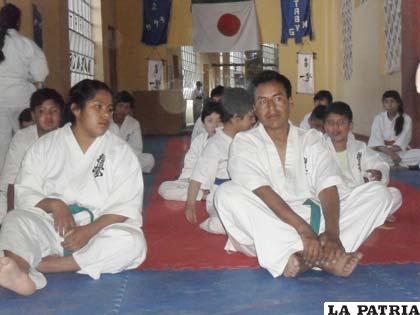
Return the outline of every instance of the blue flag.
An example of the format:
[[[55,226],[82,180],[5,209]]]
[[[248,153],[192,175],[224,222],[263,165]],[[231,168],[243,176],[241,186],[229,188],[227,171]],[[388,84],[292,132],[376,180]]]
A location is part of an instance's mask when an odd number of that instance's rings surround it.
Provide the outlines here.
[[[311,40],[313,36],[311,24],[310,9],[310,0],[281,0],[282,18],[282,32],[281,43],[287,43],[287,41],[290,37],[294,37],[296,43],[302,43],[302,36],[309,36]]]
[[[167,38],[169,19],[170,18],[171,4],[172,0],[143,0],[143,27],[142,42],[148,45],[154,46],[167,43]]]

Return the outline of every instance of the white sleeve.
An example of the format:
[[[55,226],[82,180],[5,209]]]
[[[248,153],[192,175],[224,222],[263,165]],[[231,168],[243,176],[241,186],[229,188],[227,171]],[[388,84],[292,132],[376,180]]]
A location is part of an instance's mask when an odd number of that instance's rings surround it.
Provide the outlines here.
[[[118,157],[115,161],[112,179],[112,192],[108,197],[104,203],[107,206],[101,210],[101,215],[109,214],[120,215],[139,221],[142,225],[141,211],[142,213],[143,191],[143,180],[141,167],[136,156],[131,151],[128,146],[124,146],[124,148],[119,152]]]
[[[32,41],[31,42],[31,43],[33,47],[33,55],[30,62],[30,66],[29,71],[33,81],[36,82],[44,82],[49,73],[49,71],[47,61],[45,55],[41,49]]]
[[[321,191],[327,188],[340,185],[342,182],[340,170],[339,166],[334,158],[332,153],[329,149],[324,139],[320,138],[320,140],[309,146],[305,150],[304,155],[304,159],[306,159],[308,176],[307,176],[311,189],[317,197]]]
[[[221,156],[217,148],[216,143],[210,141],[205,147],[195,166],[191,176],[191,179],[206,185],[211,185],[215,180],[217,173],[219,162]]]
[[[23,142],[19,140],[22,138],[18,134],[13,137],[8,150],[3,168],[0,175],[0,190],[6,191],[9,184],[14,184],[17,175],[19,170],[26,151],[29,148],[25,147]]]
[[[416,79],[415,81],[417,93],[420,93],[420,63],[419,63],[417,68],[416,75]]]
[[[404,115],[404,122],[403,129],[399,135],[397,137],[395,144],[395,145],[399,146],[404,152],[406,150],[411,140],[412,136],[412,122],[411,118],[407,115]]]
[[[311,128],[309,124],[309,118],[311,114],[312,113],[307,113],[304,117],[299,126],[302,129],[308,130],[311,129]]]
[[[22,164],[15,181],[14,192],[15,193],[14,200],[15,208],[20,209],[26,209],[34,206],[47,197],[43,189],[45,178],[43,175],[44,167],[43,161],[46,161],[46,155],[43,151],[43,146],[38,144],[39,142],[30,147],[24,157]]]
[[[385,140],[382,133],[380,122],[380,117],[376,116],[372,124],[370,138],[369,136],[368,146],[371,147],[383,146],[385,144],[384,140]]]
[[[381,182],[385,184],[386,186],[389,182],[389,174],[390,168],[388,163],[381,157],[379,153],[367,147],[365,147],[365,151],[363,155],[364,157],[362,161],[362,170],[365,171],[369,169],[373,169],[381,171],[382,175],[382,177]]]
[[[191,174],[203,150],[203,141],[206,141],[203,138],[204,135],[200,135],[200,136],[196,138],[192,141],[189,149],[184,158],[184,163],[182,172],[181,177],[183,178],[187,178],[191,177]],[[207,139],[207,134],[206,137]]]
[[[131,130],[127,141],[131,148],[132,148],[136,155],[139,155],[143,153],[143,146],[142,135],[140,125],[138,122],[135,127]]]
[[[241,135],[236,135],[230,147],[228,166],[228,171],[233,181],[251,191],[253,191],[262,186],[272,186],[268,174],[264,169],[259,157],[261,153],[257,151],[257,146],[248,139]]]

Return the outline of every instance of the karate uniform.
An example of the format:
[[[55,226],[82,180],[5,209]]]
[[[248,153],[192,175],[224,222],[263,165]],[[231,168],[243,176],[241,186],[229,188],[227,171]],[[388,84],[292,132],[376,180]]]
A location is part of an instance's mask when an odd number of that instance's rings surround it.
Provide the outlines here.
[[[22,110],[29,107],[29,101],[32,94],[36,89],[32,82],[44,82],[48,74],[48,68],[45,56],[41,49],[31,40],[21,35],[15,29],[9,29],[5,38],[5,42],[2,50],[5,56],[5,60],[0,63],[0,169],[2,168],[13,133],[19,131],[19,126],[18,117]]]
[[[320,133],[314,130],[306,131],[290,125],[284,167],[275,146],[262,124],[255,129],[236,135],[231,146],[228,166],[228,170],[232,180],[220,186],[215,195],[215,204],[222,222],[228,234],[228,240],[225,249],[231,251],[240,251],[248,255],[257,256],[260,265],[276,277],[282,274],[290,256],[296,252],[303,250],[303,244],[300,237],[294,228],[281,220],[253,191],[262,186],[270,186],[290,207],[293,211],[309,223],[311,211],[304,203],[309,199],[319,204],[319,193],[326,188],[340,185],[342,181],[338,166]],[[356,188],[349,194],[340,191],[340,239],[347,252],[354,252],[376,227],[383,224],[390,211],[391,197],[387,188],[379,183],[372,182]],[[325,230],[324,218],[321,213],[320,232]]]
[[[209,138],[207,133],[202,133],[195,138],[191,143],[190,147],[187,153],[184,158],[184,165],[181,174],[177,180],[171,181],[166,181],[162,183],[159,187],[158,192],[161,196],[163,198],[167,200],[186,201],[187,197],[189,182],[191,176],[195,166],[203,150],[207,143]],[[197,200],[201,200],[203,196],[203,190],[208,189],[212,186],[208,183],[203,183],[197,196]]]
[[[309,123],[309,119],[312,113],[313,112],[310,112],[306,114],[303,119],[299,126],[301,128],[307,130],[311,129],[311,127]]]
[[[201,119],[201,117],[200,117],[195,121],[193,130],[191,136],[191,141],[192,141],[199,135],[203,133],[206,133],[207,135],[207,132],[203,123]]]
[[[201,114],[203,103],[204,98],[204,94],[203,90],[199,90],[196,88],[195,88],[192,93],[193,107],[193,119],[195,120],[199,118]]]
[[[394,127],[398,115],[391,120],[388,118],[386,110],[375,116],[371,129],[371,133],[368,144],[369,147],[374,147],[388,145],[397,145],[402,149],[396,153],[401,157],[400,165],[406,167],[413,165],[420,165],[420,149],[410,149],[409,145],[412,135],[412,121],[409,115],[404,113],[404,123],[402,132],[396,137]],[[391,166],[395,165],[390,157],[386,154],[379,152],[380,156]]]
[[[218,183],[222,181],[230,180],[230,179],[227,169],[227,164],[230,145],[232,141],[231,137],[224,133],[223,128],[217,128],[215,135],[210,138],[195,166],[192,174],[191,179],[208,186],[210,190],[210,192],[206,199],[206,208],[209,215],[208,219],[201,223],[200,227],[204,230],[210,233],[221,234],[225,234],[225,231],[221,223],[214,205],[214,194],[219,185]]]
[[[6,156],[5,162],[0,174],[0,224],[7,211],[7,194],[8,186],[14,183],[19,170],[23,159],[26,152],[32,144],[34,144],[38,139],[37,125],[31,125],[26,128],[19,130],[14,136],[10,144],[9,149]]]
[[[144,173],[150,173],[154,166],[155,162],[153,155],[149,153],[143,153],[143,143],[141,130],[139,122],[134,118],[128,115],[124,118],[124,121],[120,128],[117,124],[113,123],[111,125],[110,130],[115,133],[128,143],[138,158],[143,171]]]
[[[420,64],[419,62],[416,73],[416,77],[415,81],[417,93],[420,93]]]
[[[40,289],[46,285],[46,278],[35,269],[43,257],[51,255],[63,255],[63,249],[60,244],[63,240],[54,229],[52,216],[34,205],[46,198],[57,198],[69,205],[76,204],[91,210],[95,220],[104,215],[112,214],[124,216],[128,218],[125,222],[110,225],[101,230],[83,247],[72,254],[80,269],[77,273],[86,274],[97,280],[102,273],[116,273],[123,270],[135,268],[144,261],[146,254],[146,243],[141,229],[142,217],[143,182],[141,168],[137,159],[127,144],[112,133],[108,131],[93,142],[84,154],[73,134],[69,123],[63,127],[40,138],[27,152],[15,183],[15,209],[6,215],[0,233],[0,250],[8,250],[23,258],[30,266],[29,276],[35,282],[36,288]],[[77,226],[90,223],[90,217],[85,211],[74,215]]]
[[[368,178],[367,170],[371,169],[378,170],[382,173],[381,183],[387,186],[389,182],[389,165],[380,157],[379,153],[371,149],[363,142],[356,140],[353,134],[349,132],[345,154],[346,160],[346,166],[343,168],[339,161],[333,144],[330,137],[326,134],[324,135],[328,146],[340,168],[342,175],[343,183],[347,188],[351,190],[357,187],[365,185],[364,177]],[[394,187],[387,187],[392,197],[392,202],[391,213],[393,213],[401,207],[402,201],[402,196],[400,191]]]

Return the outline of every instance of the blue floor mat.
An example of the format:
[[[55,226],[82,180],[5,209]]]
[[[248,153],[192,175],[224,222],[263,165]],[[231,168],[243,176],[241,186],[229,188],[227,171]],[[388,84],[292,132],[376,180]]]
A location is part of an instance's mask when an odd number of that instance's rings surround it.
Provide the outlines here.
[[[420,188],[420,171],[412,171],[406,170],[408,171],[392,171],[391,174],[391,178],[416,187],[416,188]]]
[[[409,265],[387,265],[359,266],[350,278],[340,278],[328,275],[322,272],[310,271],[295,279],[273,278],[265,270],[236,270],[200,271],[126,272],[115,275],[104,275],[97,282],[86,276],[75,274],[51,274],[47,276],[49,282],[47,287],[30,297],[21,297],[0,288],[0,314],[7,314],[114,314],[242,314],[322,314],[324,301],[397,301],[414,302],[420,300],[420,264]]]

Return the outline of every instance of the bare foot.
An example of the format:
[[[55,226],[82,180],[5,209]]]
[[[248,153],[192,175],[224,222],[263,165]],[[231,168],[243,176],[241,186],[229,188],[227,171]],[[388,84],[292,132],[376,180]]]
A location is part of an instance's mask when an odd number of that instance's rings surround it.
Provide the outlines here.
[[[72,256],[68,256],[64,257],[59,255],[52,255],[43,257],[41,261],[36,268],[38,271],[43,273],[48,272],[50,273],[61,272],[77,271],[81,269],[80,268]]]
[[[334,275],[339,276],[346,277],[350,275],[355,269],[359,262],[362,257],[362,254],[358,252],[353,252],[355,253],[347,253],[343,255],[338,259],[336,263],[332,264],[325,265],[325,264],[320,266],[322,269]]]
[[[295,277],[299,274],[313,267],[309,265],[304,262],[302,255],[298,253],[294,253],[294,254],[290,256],[287,264],[284,270],[283,275],[286,277]]]
[[[21,295],[32,295],[36,290],[35,283],[29,278],[28,274],[22,271],[16,263],[15,261],[8,257],[0,257],[0,286],[15,292]]]

